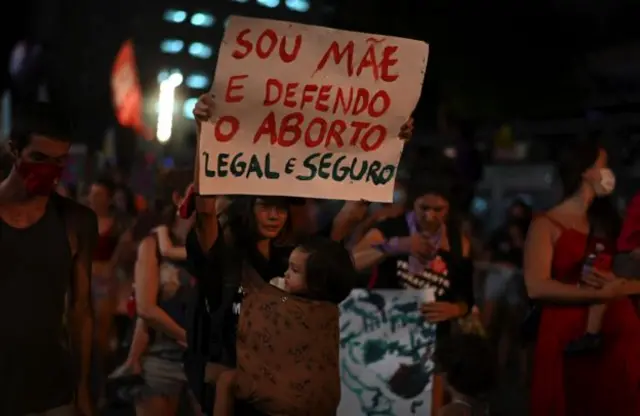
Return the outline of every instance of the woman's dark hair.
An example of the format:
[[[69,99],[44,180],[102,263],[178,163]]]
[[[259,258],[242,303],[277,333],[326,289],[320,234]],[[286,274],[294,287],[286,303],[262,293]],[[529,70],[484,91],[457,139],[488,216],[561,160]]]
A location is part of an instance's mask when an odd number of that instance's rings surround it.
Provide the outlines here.
[[[193,181],[193,171],[189,169],[173,169],[165,172],[160,175],[158,179],[160,186],[157,193],[156,208],[160,213],[160,223],[168,226],[172,226],[176,216],[177,209],[173,200],[174,193],[182,197],[188,187]]]
[[[574,194],[579,190],[583,180],[583,173],[594,166],[599,156],[602,146],[595,140],[590,139],[569,145],[563,150],[557,163],[557,169],[559,177],[563,187],[563,197],[567,198]]]
[[[451,178],[445,175],[441,175],[426,173],[420,176],[415,176],[407,183],[406,190],[406,203],[408,209],[413,209],[414,202],[423,195],[430,194],[437,195],[448,201],[451,204],[454,198],[453,189],[453,185],[451,182]]]
[[[580,189],[583,179],[584,172],[593,167],[599,157],[600,151],[605,149],[598,140],[591,138],[587,140],[567,146],[558,161],[557,169],[559,177],[563,186],[563,195],[565,199],[576,193]],[[621,223],[621,219],[614,202],[610,196],[594,199],[587,212],[590,226],[594,231],[604,236],[610,240],[616,239],[620,231]]]
[[[103,176],[94,181],[93,184],[96,185],[103,187],[108,192],[111,197],[113,196],[116,189],[116,186],[113,180],[105,176]]]
[[[225,226],[232,237],[234,241],[234,246],[238,248],[243,248],[255,247],[260,238],[258,234],[258,226],[253,209],[258,199],[264,200],[266,204],[280,205],[284,207],[289,214],[289,202],[287,198],[281,197],[238,196],[231,201],[226,211],[226,221]],[[288,237],[291,232],[291,220],[289,215],[283,229],[280,234],[280,237]]]
[[[446,375],[446,379],[450,386],[458,392],[472,398],[482,399],[493,389],[497,381],[496,358],[489,342],[481,336],[473,334],[461,334],[450,338],[442,342],[436,350],[435,357],[436,364]]]
[[[19,152],[29,145],[32,135],[40,135],[66,142],[70,141],[73,128],[71,120],[62,113],[59,108],[49,103],[39,102],[23,104],[17,108],[12,121],[12,129],[10,135],[11,142]]]
[[[313,237],[298,245],[299,249],[308,254],[305,271],[310,298],[328,301],[338,304],[348,296],[356,284],[357,274],[350,253],[342,244],[326,238],[318,237]]]

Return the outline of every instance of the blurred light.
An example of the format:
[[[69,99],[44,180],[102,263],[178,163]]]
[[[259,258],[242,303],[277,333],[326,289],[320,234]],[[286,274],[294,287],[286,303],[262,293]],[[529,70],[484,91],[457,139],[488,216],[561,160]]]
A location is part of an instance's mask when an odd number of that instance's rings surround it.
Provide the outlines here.
[[[212,27],[215,23],[215,19],[212,15],[204,13],[196,13],[191,17],[190,21],[192,25],[202,27]]]
[[[212,48],[205,44],[199,42],[195,42],[190,45],[188,50],[189,54],[193,56],[198,58],[205,59],[210,58],[212,54]]]
[[[487,212],[488,208],[488,202],[483,198],[479,197],[475,197],[472,202],[471,210],[474,215],[478,216],[482,216]]]
[[[172,74],[177,74],[175,73],[181,74],[181,71],[178,69],[174,69],[168,70],[166,69],[159,72],[157,79],[159,84],[169,78]]]
[[[453,159],[457,158],[457,149],[454,147],[447,147],[443,149],[443,154],[447,157],[451,159]]]
[[[237,3],[246,3],[249,1],[247,0],[231,0]]]
[[[175,89],[182,83],[183,79],[182,75],[179,73],[172,74],[160,84],[160,90],[158,102],[158,114],[156,135],[158,140],[163,143],[168,141],[171,137],[175,97]]]
[[[310,5],[309,0],[286,0],[285,4],[288,9],[301,13],[308,12],[310,8]]]
[[[171,169],[175,168],[175,160],[171,157],[167,157],[163,159],[162,160],[162,166],[166,169]]]
[[[185,101],[183,107],[183,114],[186,118],[190,119],[194,119],[193,112],[194,109],[197,102],[197,98],[190,98]]]
[[[173,54],[179,53],[184,47],[184,43],[182,40],[176,39],[165,39],[161,44],[161,49],[164,53]]]
[[[167,9],[169,10],[166,10],[163,17],[165,21],[171,22],[174,23],[181,23],[185,21],[186,20],[187,14],[185,11],[181,10],[171,9]]]
[[[209,81],[208,77],[202,74],[192,74],[187,77],[186,81],[186,85],[191,88],[197,89],[201,89],[205,88],[209,85]]]
[[[164,82],[167,82],[175,88],[182,84],[182,83],[184,79],[181,73],[177,72],[179,73],[174,73],[170,75],[168,79]]]
[[[279,6],[280,2],[280,0],[257,0],[257,3],[262,6],[270,8],[275,8]]]

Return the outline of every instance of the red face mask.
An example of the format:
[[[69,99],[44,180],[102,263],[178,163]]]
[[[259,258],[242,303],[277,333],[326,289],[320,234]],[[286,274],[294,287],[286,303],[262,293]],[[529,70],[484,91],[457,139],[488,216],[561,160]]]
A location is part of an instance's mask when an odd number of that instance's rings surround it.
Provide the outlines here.
[[[49,163],[37,163],[21,161],[17,165],[17,170],[24,182],[26,190],[29,195],[47,196],[51,193],[62,174],[63,167]]]

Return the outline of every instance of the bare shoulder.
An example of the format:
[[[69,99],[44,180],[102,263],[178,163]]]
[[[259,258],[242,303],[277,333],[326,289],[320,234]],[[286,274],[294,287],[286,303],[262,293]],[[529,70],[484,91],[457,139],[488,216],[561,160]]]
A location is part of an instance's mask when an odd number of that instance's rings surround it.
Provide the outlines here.
[[[539,242],[545,240],[550,240],[553,242],[560,236],[561,230],[552,216],[554,212],[550,211],[542,215],[536,216],[532,221],[527,234],[527,241],[532,242]]]

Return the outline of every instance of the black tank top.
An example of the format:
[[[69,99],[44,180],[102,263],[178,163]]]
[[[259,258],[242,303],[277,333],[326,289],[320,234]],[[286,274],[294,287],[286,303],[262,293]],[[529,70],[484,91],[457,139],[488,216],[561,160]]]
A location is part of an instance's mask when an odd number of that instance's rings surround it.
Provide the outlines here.
[[[16,229],[0,220],[0,333],[2,337],[0,344],[0,416],[20,416],[34,412],[39,413],[71,402],[74,380],[64,321],[66,308],[66,296],[70,286],[73,264],[69,242],[64,222],[54,203],[50,201],[42,218],[28,228]]]

